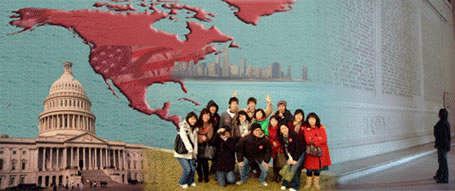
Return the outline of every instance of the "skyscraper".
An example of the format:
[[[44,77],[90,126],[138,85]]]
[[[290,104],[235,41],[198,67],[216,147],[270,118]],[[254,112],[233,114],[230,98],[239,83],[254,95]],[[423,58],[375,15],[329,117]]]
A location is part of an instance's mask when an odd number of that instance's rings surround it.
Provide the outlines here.
[[[216,63],[219,64],[220,64],[220,55],[218,53],[216,56]]]
[[[272,75],[271,77],[276,79],[277,78],[281,78],[281,67],[279,63],[278,62],[274,62],[273,64],[272,62],[271,71]]]
[[[220,60],[220,54],[217,54],[216,57],[215,67],[216,69],[216,76],[221,76]]]
[[[292,66],[288,65],[288,70],[285,78],[288,79],[292,79],[291,71],[291,67]]]
[[[245,58],[241,58],[241,66],[240,73],[240,77],[246,77],[247,68],[246,67],[246,60]]]
[[[201,76],[207,76],[208,75],[208,71],[207,64],[206,62],[201,62],[203,63],[199,63],[198,65],[201,65],[202,71]]]
[[[305,64],[301,65],[303,66],[302,75],[302,80],[308,80],[308,69],[306,65]]]
[[[216,67],[216,63],[210,62],[208,64],[208,76],[211,77],[215,77],[217,76]]]
[[[236,65],[231,65],[230,68],[230,76],[233,77],[240,77],[240,67]]]
[[[254,70],[254,66],[248,66],[247,71],[247,77],[249,78],[253,78]]]
[[[230,77],[230,72],[229,55],[229,51],[227,46],[224,46],[222,54],[223,54],[222,72],[222,76],[225,77]]]

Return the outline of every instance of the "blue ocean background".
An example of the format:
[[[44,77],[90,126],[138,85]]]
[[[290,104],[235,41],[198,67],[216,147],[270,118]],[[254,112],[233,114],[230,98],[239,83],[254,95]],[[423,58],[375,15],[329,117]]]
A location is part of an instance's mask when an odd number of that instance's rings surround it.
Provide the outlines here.
[[[19,137],[34,138],[38,136],[38,118],[43,109],[43,103],[53,82],[57,80],[63,72],[63,62],[68,61],[73,63],[73,75],[84,87],[92,103],[92,111],[96,117],[96,134],[102,138],[165,148],[171,148],[176,132],[175,128],[170,122],[162,121],[158,117],[145,115],[130,108],[128,100],[114,87],[119,98],[115,97],[104,82],[101,76],[95,73],[88,63],[89,47],[83,43],[83,40],[62,27],[48,26],[39,27],[34,31],[29,31],[15,35],[7,35],[22,29],[9,26],[11,11],[29,7],[71,10],[82,9],[93,9],[92,5],[97,1],[82,0],[76,1],[45,0],[39,1],[13,0],[4,0],[0,9],[0,134],[7,134],[11,137]],[[257,67],[268,67],[271,62],[279,61],[286,73],[287,65],[292,65],[292,74],[295,79],[301,77],[301,65],[305,64],[310,68],[309,79],[313,77],[311,72],[312,64],[303,62],[312,52],[312,48],[317,39],[303,35],[308,33],[305,29],[310,28],[312,19],[308,10],[316,1],[296,1],[293,11],[277,13],[271,16],[262,17],[257,26],[246,25],[235,17],[227,4],[221,1],[202,0],[204,1],[181,1],[217,14],[212,23],[204,23],[205,28],[214,25],[224,33],[233,36],[242,49],[230,49],[230,63],[240,65],[240,58],[247,58],[247,64]],[[268,92],[271,96],[276,110],[276,103],[281,99],[286,100],[292,113],[298,108],[304,109],[305,113],[316,112],[321,116],[323,124],[331,125],[321,105],[331,99],[321,85],[313,82],[244,82],[222,81],[198,81],[184,80],[188,93],[184,94],[179,85],[174,83],[156,84],[148,88],[147,101],[152,108],[161,108],[164,102],[172,101],[170,114],[183,116],[190,111],[199,112],[210,99],[216,101],[220,107],[220,114],[227,109],[228,100],[234,91],[238,91],[241,108],[246,108],[247,97],[256,97],[258,101],[258,108],[265,108],[266,104],[265,97]],[[175,23],[165,21],[154,24],[157,29],[179,34],[182,39],[187,31],[183,19]],[[186,101],[178,101],[182,96],[203,104],[198,106]],[[215,55],[208,55],[204,61],[215,61]],[[219,49],[228,44],[220,44]]]

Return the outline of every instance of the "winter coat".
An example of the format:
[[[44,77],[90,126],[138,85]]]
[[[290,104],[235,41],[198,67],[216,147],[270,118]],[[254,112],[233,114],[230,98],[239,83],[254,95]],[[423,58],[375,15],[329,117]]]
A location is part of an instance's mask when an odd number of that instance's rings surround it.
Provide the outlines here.
[[[296,132],[295,128],[296,128],[293,122],[289,122],[291,123],[288,123],[289,129],[294,132],[297,133],[298,136],[303,146],[303,148],[306,148],[305,135],[304,137],[305,131],[305,130],[308,126],[309,125],[305,122],[303,122],[300,126],[298,130],[298,132]]]
[[[281,123],[288,124],[288,123],[293,121],[293,117],[292,113],[288,110],[286,109],[285,113],[284,113],[283,117],[280,117],[279,115],[279,111],[278,111],[273,115],[276,116],[278,119],[279,124]]]
[[[268,128],[269,124],[269,121],[264,119],[265,120],[259,121],[255,120],[254,119],[253,124],[256,123],[260,124],[261,125],[261,129],[263,130],[265,135],[268,136],[269,136]]]
[[[289,137],[279,136],[279,140],[284,153],[286,159],[289,160],[289,156],[290,154],[291,156],[293,161],[298,161],[300,156],[304,151],[303,145],[299,139],[297,134],[295,132],[291,131],[290,130],[288,136]]]
[[[437,122],[437,123],[434,127],[435,147],[435,148],[440,149],[447,152],[450,151],[451,145],[451,144],[450,123],[446,120],[441,120]]]
[[[255,160],[259,162],[264,161],[265,163],[269,163],[271,159],[272,151],[272,147],[265,136],[257,137],[252,133],[251,133],[246,136],[240,139],[237,145],[237,158],[238,162],[243,162],[243,157],[245,157],[251,162]]]
[[[234,112],[232,116],[233,117],[231,117],[229,109],[228,110],[222,113],[220,121],[219,128],[224,128],[224,126],[228,126],[230,129],[232,134],[232,128],[233,124],[237,121],[235,120],[236,114],[238,112]]]
[[[309,155],[306,155],[305,158],[304,163],[304,167],[307,169],[313,170],[317,170],[321,169],[326,166],[330,166],[331,164],[329,149],[327,145],[327,137],[326,133],[325,128],[322,124],[320,128],[316,127],[311,127],[305,128],[305,141],[308,146],[311,142],[314,146],[319,147],[321,147],[322,151],[323,152],[322,157],[317,157]]]
[[[210,123],[207,125],[202,127],[198,127],[198,144],[201,144],[210,142],[212,140],[214,133],[213,129],[213,125]],[[205,142],[203,141],[203,137],[205,137],[207,138]]]
[[[278,136],[279,127],[275,127],[274,129],[271,125],[269,125],[268,130],[269,134],[268,138],[270,145],[271,143],[272,149],[272,158],[275,159],[276,159],[277,153],[279,152],[283,153],[283,150],[280,143]],[[273,143],[277,144],[275,145],[275,147]]]
[[[214,144],[216,148],[216,157],[215,159],[217,162],[215,166],[215,170],[217,171],[221,171],[226,172],[233,171],[235,167],[235,161],[236,141],[231,137],[229,138],[225,141],[220,138],[221,137],[217,135],[214,139]]]
[[[218,105],[212,100],[210,100],[207,105],[206,107],[208,110],[211,106],[215,106],[216,107],[216,111],[215,114],[210,113],[211,117],[211,121],[213,122],[213,126],[214,132],[217,132],[218,128],[219,130],[220,117],[218,113],[218,109],[219,109]]]
[[[247,121],[243,122],[245,123],[238,124],[238,122],[234,123],[232,127],[232,135],[236,142],[242,138],[242,134],[245,132],[242,132],[242,129],[246,129],[246,131],[250,131],[251,129],[251,123]]]
[[[178,154],[178,153],[174,151],[174,156],[175,158],[179,158],[192,159],[193,157],[191,153],[192,152],[196,153],[197,155],[198,147],[197,141],[198,139],[198,128],[191,129],[190,125],[185,121],[184,121],[180,123],[179,134],[188,152],[187,154]]]

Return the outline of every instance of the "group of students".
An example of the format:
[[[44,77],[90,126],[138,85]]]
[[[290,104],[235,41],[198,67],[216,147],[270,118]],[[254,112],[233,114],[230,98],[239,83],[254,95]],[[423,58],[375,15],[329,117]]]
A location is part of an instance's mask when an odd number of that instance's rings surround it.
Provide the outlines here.
[[[218,113],[218,105],[212,100],[208,102],[207,107],[201,111],[199,117],[193,112],[188,113],[179,126],[178,133],[188,153],[180,154],[174,151],[174,155],[184,170],[179,182],[181,188],[188,188],[188,186],[196,186],[194,178],[196,170],[198,174],[198,182],[209,181],[209,171],[214,171],[219,185],[224,186],[235,183],[234,169],[237,162],[240,179],[236,184],[240,185],[246,182],[250,171],[259,172],[259,181],[262,185],[267,186],[266,180],[271,161],[273,161],[273,181],[282,182],[281,190],[299,190],[301,169],[305,168],[307,173],[306,182],[304,189],[309,189],[313,184],[316,189],[320,190],[319,178],[321,170],[327,169],[331,164],[325,128],[320,122],[319,116],[314,113],[307,114],[306,121],[303,109],[297,109],[293,115],[287,108],[287,102],[281,99],[277,104],[277,111],[273,113],[272,104],[270,96],[266,96],[267,106],[265,110],[256,108],[257,101],[253,96],[247,100],[248,109],[238,109],[239,101],[235,94],[229,100],[229,108],[220,115]],[[210,170],[207,158],[198,157],[203,154],[197,151],[206,145],[210,145],[216,148],[216,153],[212,160],[212,165]],[[279,171],[287,164],[295,172],[291,181],[282,180]],[[322,155],[309,154],[309,149],[321,149]]]

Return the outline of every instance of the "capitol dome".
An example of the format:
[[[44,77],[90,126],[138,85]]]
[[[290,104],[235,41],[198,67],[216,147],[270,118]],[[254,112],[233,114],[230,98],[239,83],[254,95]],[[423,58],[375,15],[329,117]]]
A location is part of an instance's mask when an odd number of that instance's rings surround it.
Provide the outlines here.
[[[72,62],[64,62],[64,71],[60,78],[53,83],[50,89],[49,94],[43,103],[44,109],[39,118],[39,136],[71,135],[69,136],[79,135],[87,132],[95,134],[95,122],[96,118],[91,111],[91,100],[88,98],[82,85],[79,81],[75,80],[72,71]]]
[[[85,96],[85,91],[83,87],[80,83],[79,81],[75,80],[71,70],[72,66],[72,62],[65,62],[64,65],[64,72],[60,78],[52,84],[51,89],[50,87],[49,95],[55,94],[61,92],[70,92],[77,93],[81,94]]]

